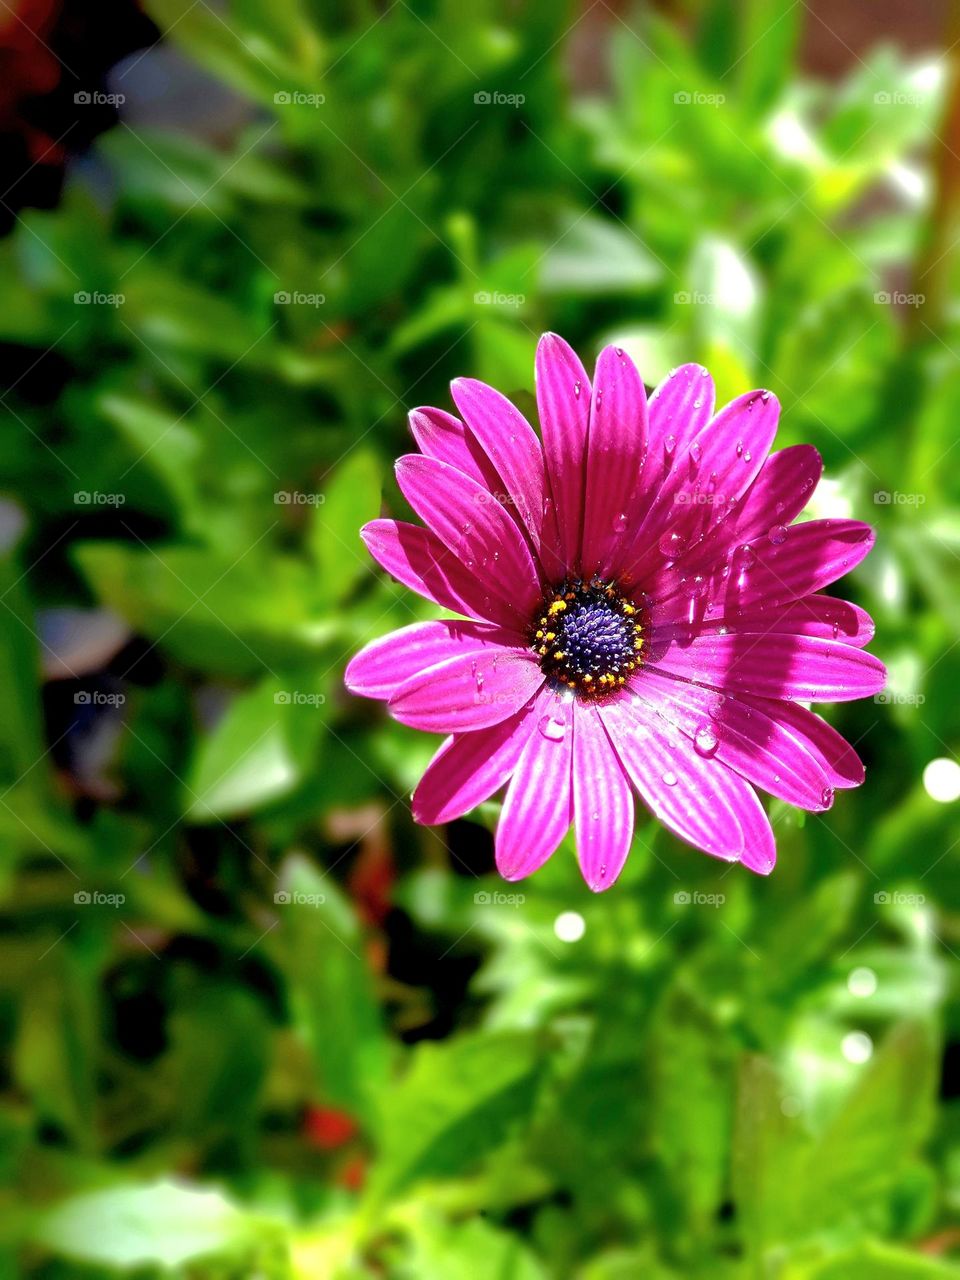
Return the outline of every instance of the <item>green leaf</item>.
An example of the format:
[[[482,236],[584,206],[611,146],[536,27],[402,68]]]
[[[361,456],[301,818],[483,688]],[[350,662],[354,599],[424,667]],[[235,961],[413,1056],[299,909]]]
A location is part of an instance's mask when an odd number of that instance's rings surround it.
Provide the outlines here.
[[[322,502],[315,509],[309,536],[310,548],[318,565],[322,589],[334,602],[344,598],[359,579],[369,572],[370,560],[359,537],[359,527],[380,514],[382,483],[381,465],[372,450],[357,448],[339,466],[325,489]]]
[[[372,1127],[376,1119],[375,1100],[385,1086],[388,1046],[357,914],[334,881],[301,856],[289,857],[282,871],[274,902],[280,917],[280,929],[271,935],[271,946],[288,983],[290,1007],[294,1022],[310,1051],[316,1069],[318,1090],[326,1102],[343,1107]]]
[[[201,739],[186,783],[185,814],[194,821],[212,821],[254,811],[293,791],[314,765],[320,736],[326,722],[326,694],[303,677],[269,677],[251,689],[236,696],[210,734]]]
[[[411,1067],[399,1082],[384,1092],[380,1100],[380,1153],[368,1194],[368,1208],[404,1192],[421,1180],[449,1177],[465,1172],[505,1141],[515,1124],[530,1112],[537,1090],[538,1077],[544,1065],[545,1045],[539,1037],[524,1033],[472,1033],[440,1044],[423,1043],[416,1049]]]
[[[40,1221],[36,1240],[58,1254],[82,1262],[126,1269],[153,1264],[173,1268],[199,1258],[244,1252],[277,1230],[274,1226],[248,1216],[218,1192],[198,1190],[163,1180],[151,1184],[123,1187],[75,1196],[52,1210]]]

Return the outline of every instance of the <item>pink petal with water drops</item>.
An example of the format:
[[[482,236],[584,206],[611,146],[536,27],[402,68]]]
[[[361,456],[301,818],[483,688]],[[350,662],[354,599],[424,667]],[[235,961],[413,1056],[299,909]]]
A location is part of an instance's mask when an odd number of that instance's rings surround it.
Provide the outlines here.
[[[845,701],[871,696],[883,688],[887,676],[883,665],[874,655],[838,642],[817,637],[740,632],[726,634],[710,633],[697,635],[686,645],[670,642],[661,653],[655,646],[648,656],[650,666],[662,672],[717,688],[771,698],[798,701]]]
[[[579,704],[574,709],[573,777],[574,818],[580,867],[588,887],[595,892],[609,888],[618,878],[630,849],[634,825],[634,805],[629,783],[595,706]]]
[[[536,726],[524,749],[508,786],[495,837],[496,864],[501,876],[510,881],[522,879],[537,870],[554,852],[568,831],[572,820],[572,799],[573,703],[546,689],[538,699],[534,711]]]
[[[567,571],[578,572],[583,514],[585,465],[591,398],[591,385],[581,362],[570,346],[555,334],[547,333],[540,339],[536,359],[536,393],[547,475],[556,513],[558,553]]]
[[[775,435],[779,414],[779,402],[768,391],[753,391],[726,405],[676,458],[648,512],[636,532],[624,562],[626,579],[639,582],[653,578],[666,561],[677,561],[692,546],[709,533],[748,489],[763,465]]]
[[[749,699],[753,704],[781,722],[798,740],[802,741],[807,751],[816,758],[827,775],[830,787],[845,789],[860,785],[864,781],[865,773],[864,767],[855,750],[834,727],[813,711],[793,703],[769,702],[759,699]]]
[[[391,698],[389,704],[390,712],[397,720],[414,728],[446,734],[484,728],[506,719],[525,706],[544,682],[543,672],[529,650],[491,648],[479,652],[459,654],[407,680]]]
[[[491,646],[499,648],[516,646],[516,633],[498,627],[471,621],[437,620],[413,624],[390,633],[371,642],[352,659],[345,672],[345,683],[352,693],[374,698],[388,699],[409,679],[436,664],[465,651],[474,653]]]
[[[642,672],[635,684],[635,693],[679,729],[704,759],[715,758],[769,793],[805,809],[817,811],[829,808],[833,798],[831,779],[817,755],[813,754],[801,737],[790,732],[778,719],[779,704],[753,702],[661,675],[649,669]]]
[[[460,420],[445,411],[430,407],[421,407],[410,411],[408,418],[411,432],[422,454],[455,467],[493,492],[497,491],[499,478],[495,468],[475,439]]]
[[[679,838],[708,853],[728,861],[742,860],[756,870],[770,871],[776,856],[768,821],[751,786],[720,761],[700,757],[688,741],[634,695],[627,693],[622,699],[599,706],[600,715],[627,774],[651,812]]]
[[[678,451],[682,451],[710,421],[713,415],[715,400],[715,389],[713,379],[702,365],[691,363],[676,368],[656,387],[649,398],[648,411],[651,462],[672,459]]]
[[[859,648],[869,643],[875,632],[874,624],[866,611],[850,602],[826,595],[813,595],[779,606],[774,613],[757,605],[744,611],[714,616],[711,608],[700,596],[681,596],[665,603],[658,600],[654,610],[655,622],[651,629],[651,644],[654,649],[659,643],[673,639],[682,642],[689,640],[692,619],[698,633],[725,631],[818,636],[829,639],[836,639]],[[699,592],[707,589],[698,585],[696,575],[689,579],[690,589]],[[664,617],[672,617],[674,621],[663,621]]]
[[[601,351],[595,371],[590,410],[581,560],[583,577],[599,576],[605,579],[620,563],[620,547],[628,538],[644,465],[648,436],[646,395],[643,383],[632,361],[620,347],[607,346]]]
[[[372,557],[392,576],[418,594],[446,609],[516,629],[518,638],[528,619],[518,611],[515,592],[499,590],[490,582],[479,579],[429,530],[418,525],[386,519],[378,519],[367,524],[360,533]]]
[[[552,562],[552,552],[557,543],[556,526],[546,480],[543,452],[539,438],[524,416],[508,398],[480,381],[468,378],[460,378],[451,383],[451,394],[467,425],[495,468],[521,522],[529,532],[534,549],[542,553],[547,571],[552,572],[556,567]]]
[[[509,780],[530,737],[536,730],[537,721],[531,705],[491,728],[455,735],[445,741],[423,775],[413,795],[412,811],[415,821],[424,825],[438,825],[455,820],[487,800]]]
[[[493,586],[499,594],[514,601],[517,609],[529,619],[541,598],[537,571],[529,547],[516,525],[485,488],[448,465],[419,455],[405,455],[396,464],[397,479],[404,496],[423,521],[478,579]]]

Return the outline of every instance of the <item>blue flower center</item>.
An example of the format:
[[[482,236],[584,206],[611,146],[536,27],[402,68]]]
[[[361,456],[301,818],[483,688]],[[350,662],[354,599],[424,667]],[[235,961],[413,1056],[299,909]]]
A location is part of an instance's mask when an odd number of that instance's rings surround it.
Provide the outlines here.
[[[625,685],[629,677],[639,666],[643,639],[642,615],[639,607],[621,593],[613,583],[593,579],[587,582],[575,579],[566,581],[546,596],[531,630],[531,643],[549,680],[572,689],[583,698],[593,700],[606,696]]]

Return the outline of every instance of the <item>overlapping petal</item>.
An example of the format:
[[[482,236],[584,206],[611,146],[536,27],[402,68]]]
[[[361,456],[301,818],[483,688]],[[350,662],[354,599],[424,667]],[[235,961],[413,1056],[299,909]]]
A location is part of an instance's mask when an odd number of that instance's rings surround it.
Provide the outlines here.
[[[449,620],[437,620],[413,624],[390,633],[370,643],[351,660],[345,672],[345,682],[350,692],[372,698],[389,699],[408,680],[435,665],[464,652],[477,653],[489,647],[513,647],[516,643],[516,635],[502,628],[469,621]]]
[[[522,879],[537,870],[557,848],[569,829],[572,819],[573,703],[553,692],[545,690],[535,706],[536,728],[527,740],[507,789],[495,837],[496,866],[506,880]]]

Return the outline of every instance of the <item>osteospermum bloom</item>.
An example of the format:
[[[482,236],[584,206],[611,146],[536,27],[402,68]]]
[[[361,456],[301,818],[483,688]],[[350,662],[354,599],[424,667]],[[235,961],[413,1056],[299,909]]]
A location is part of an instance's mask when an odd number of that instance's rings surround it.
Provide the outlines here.
[[[509,399],[475,379],[457,379],[451,389],[460,419],[433,407],[413,410],[409,422],[419,450],[396,463],[398,485],[424,526],[379,518],[361,531],[370,553],[396,580],[465,619],[419,622],[374,641],[350,662],[345,679],[352,692],[384,700],[398,722],[447,736],[414,792],[413,815],[420,824],[441,824],[462,815],[506,787],[495,840],[497,867],[511,881],[541,867],[573,825],[581,871],[593,891],[612,885],[623,867],[634,830],[634,792],[676,836],[711,854],[767,874],[776,862],[774,836],[755,786],[809,811],[829,809],[836,790],[861,783],[864,767],[847,741],[803,703],[871,696],[884,686],[884,666],[864,649],[874,629],[863,609],[820,592],[862,560],[874,541],[868,525],[845,519],[795,521],[819,481],[822,459],[809,444],[770,453],[780,410],[775,396],[761,389],[741,396],[715,414],[713,380],[699,364],[677,368],[648,396],[630,357],[614,346],[600,352],[592,385],[576,353],[557,335],[546,334],[537,349],[536,384],[540,437]]]

